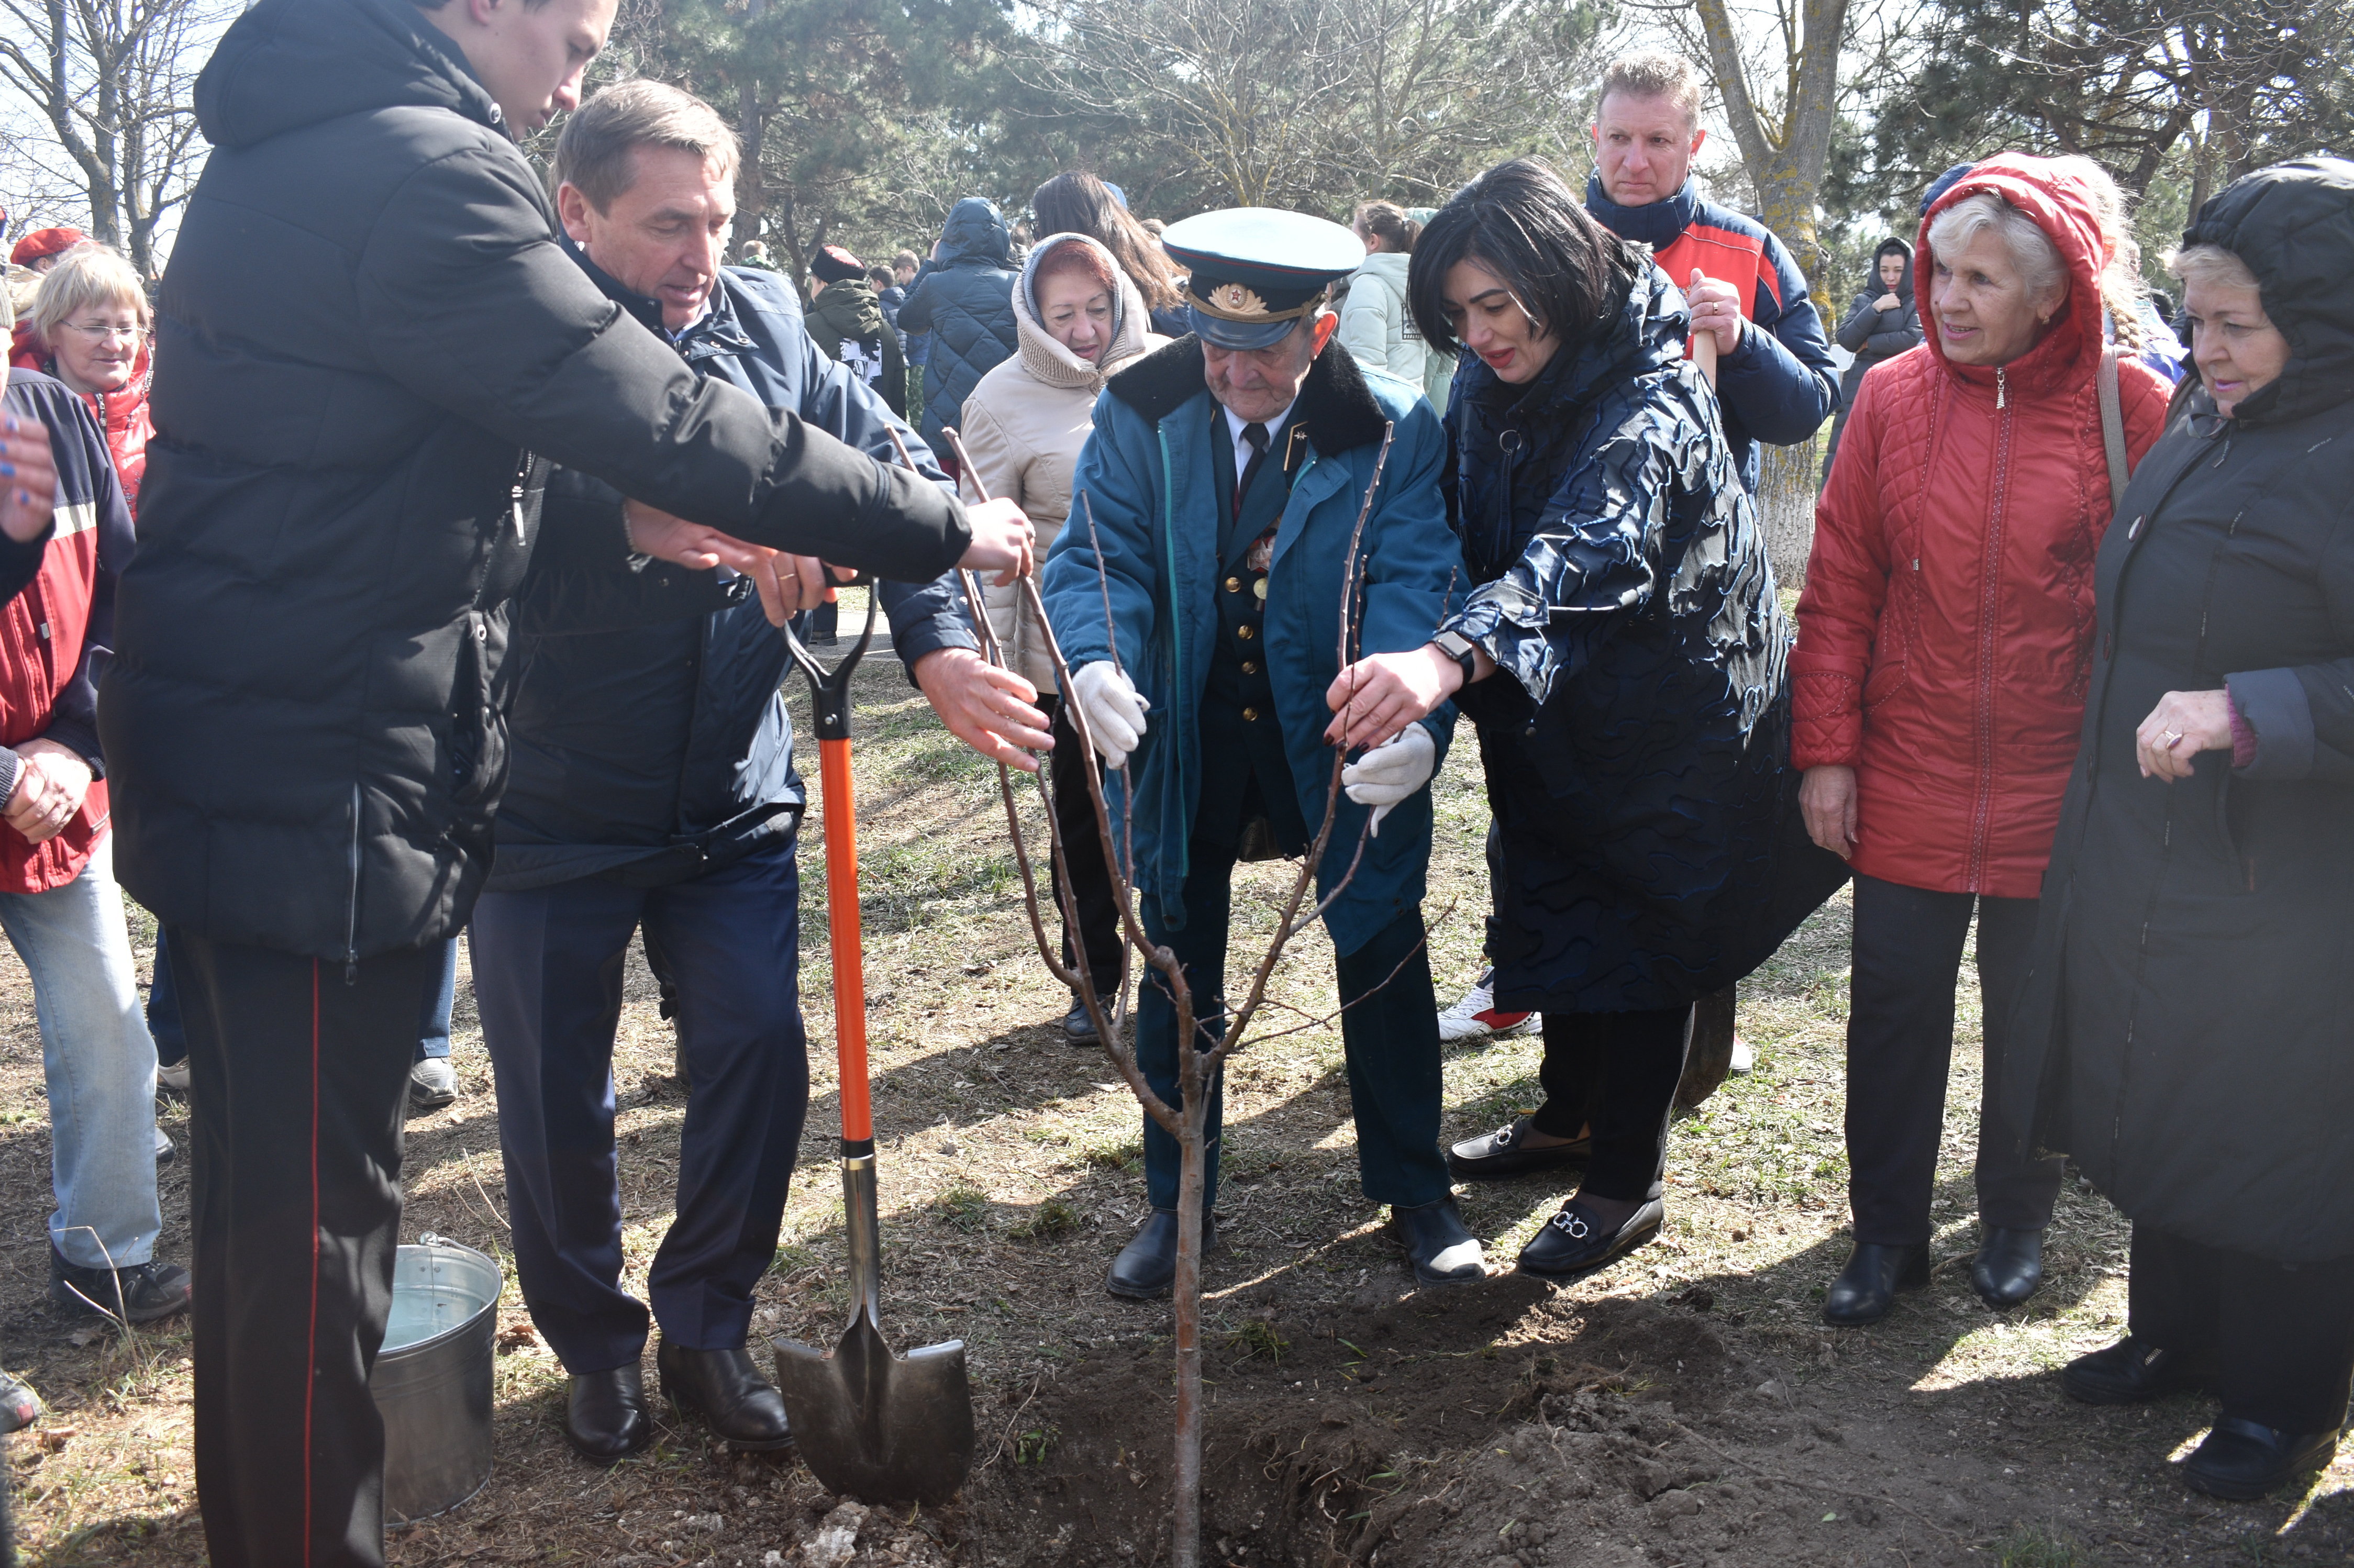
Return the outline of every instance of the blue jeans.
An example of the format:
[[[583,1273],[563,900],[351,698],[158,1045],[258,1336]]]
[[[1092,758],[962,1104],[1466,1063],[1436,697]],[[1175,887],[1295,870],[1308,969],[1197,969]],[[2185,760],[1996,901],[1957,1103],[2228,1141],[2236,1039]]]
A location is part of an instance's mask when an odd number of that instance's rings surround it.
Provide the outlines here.
[[[53,1148],[53,1184],[58,1208],[48,1222],[52,1245],[74,1266],[119,1268],[149,1262],[162,1225],[156,1191],[154,1101],[156,1054],[142,1018],[121,893],[111,875],[111,834],[104,837],[75,882],[40,894],[0,894],[0,925],[31,976],[42,1043]]]
[[[173,978],[165,937],[159,927],[152,984],[147,1005],[147,1023],[160,1064],[170,1066],[185,1059],[187,1047],[176,985]],[[433,983],[429,986],[419,1021],[419,1037],[414,1061],[446,1057],[451,1054],[451,1033],[456,968],[457,940],[453,938],[445,943]]]

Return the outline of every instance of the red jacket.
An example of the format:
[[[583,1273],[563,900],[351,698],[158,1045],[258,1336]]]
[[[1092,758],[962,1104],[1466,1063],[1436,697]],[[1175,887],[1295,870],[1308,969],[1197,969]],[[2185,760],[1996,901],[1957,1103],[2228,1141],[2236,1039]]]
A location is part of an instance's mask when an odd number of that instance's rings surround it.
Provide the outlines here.
[[[152,377],[152,339],[143,344],[131,381],[117,393],[84,395],[83,399],[105,433],[110,451],[128,504],[135,516],[139,488],[144,467],[146,447],[154,431],[148,406]],[[45,342],[35,333],[29,321],[20,321],[15,328],[10,361],[14,366],[55,376],[54,355]]]
[[[1856,872],[1917,888],[2021,898],[2037,897],[2078,739],[2092,657],[2094,556],[2112,510],[2095,383],[2104,332],[2096,281],[2101,245],[2089,192],[2041,158],[2008,154],[1980,164],[1941,198],[1932,215],[1978,191],[1995,191],[2032,217],[2068,263],[2070,301],[2037,344],[1999,371],[1948,364],[1930,309],[1935,263],[1924,219],[1915,270],[1927,341],[1866,373],[1820,502],[1792,659],[1796,767],[1843,764],[1858,769]],[[2126,445],[2134,463],[2158,437],[2170,388],[2157,373],[2129,356],[2119,366]]]

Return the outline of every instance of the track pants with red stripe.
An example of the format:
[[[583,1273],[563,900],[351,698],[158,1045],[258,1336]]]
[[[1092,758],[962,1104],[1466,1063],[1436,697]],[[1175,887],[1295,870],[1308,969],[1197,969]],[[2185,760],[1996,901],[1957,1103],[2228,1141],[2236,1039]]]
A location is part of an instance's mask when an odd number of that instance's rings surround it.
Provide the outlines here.
[[[193,1137],[195,1454],[200,1505],[214,1568],[379,1568],[383,1563],[382,1429],[367,1383],[387,1319],[401,1203],[399,1172],[408,1074],[416,1046],[418,1002],[440,960],[440,947],[388,954],[346,968],[265,948],[218,942],[176,926],[168,932],[188,1038]]]

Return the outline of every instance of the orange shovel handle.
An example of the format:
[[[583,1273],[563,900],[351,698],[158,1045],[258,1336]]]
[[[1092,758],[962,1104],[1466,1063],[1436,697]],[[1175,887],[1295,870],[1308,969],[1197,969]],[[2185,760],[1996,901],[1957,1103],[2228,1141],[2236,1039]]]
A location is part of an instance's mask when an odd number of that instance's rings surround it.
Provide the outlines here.
[[[819,742],[828,884],[828,919],[832,955],[843,1136],[845,1142],[868,1142],[874,1138],[868,1078],[854,803],[850,740],[823,738]]]

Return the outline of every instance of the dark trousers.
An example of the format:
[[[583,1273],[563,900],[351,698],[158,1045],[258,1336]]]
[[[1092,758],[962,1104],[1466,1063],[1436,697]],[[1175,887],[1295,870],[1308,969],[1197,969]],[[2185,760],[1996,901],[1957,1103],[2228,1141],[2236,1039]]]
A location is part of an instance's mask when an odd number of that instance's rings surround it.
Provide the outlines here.
[[[169,931],[187,1036],[193,1131],[195,1455],[201,1508],[211,1562],[239,1568],[375,1568],[383,1563],[382,1425],[367,1383],[389,1310],[401,1198],[398,1177],[408,1074],[417,1043],[417,1005],[440,959],[440,946],[390,953],[351,967],[208,939],[181,927]]]
[[[1417,907],[1401,915],[1356,951],[1335,958],[1344,1048],[1364,1196],[1372,1202],[1415,1206],[1437,1201],[1449,1192],[1449,1176],[1437,1145],[1442,1086],[1435,997],[1420,913]],[[1184,970],[1202,1030],[1193,1044],[1202,1050],[1224,1035],[1225,982],[1234,850],[1197,840],[1192,848],[1182,929],[1164,929],[1148,899],[1144,921],[1149,938],[1169,947]],[[1175,1008],[1158,970],[1147,969],[1140,991],[1137,1031],[1138,1063],[1155,1092],[1174,1108],[1180,1102]],[[1182,1152],[1176,1139],[1146,1116],[1144,1139],[1150,1202],[1157,1208],[1177,1207]],[[1214,1087],[1208,1125],[1210,1140],[1204,1213],[1215,1204],[1223,1109],[1222,1083]]]
[[[1934,1178],[1943,1128],[1959,964],[1975,905],[1983,1018],[1983,1073],[1976,1182],[1981,1223],[1988,1227],[2037,1231],[2048,1226],[2062,1173],[2061,1158],[2029,1160],[2017,1154],[2001,1113],[2004,1045],[2012,1001],[2025,969],[2038,901],[1927,891],[1859,874],[1855,880],[1845,1128],[1856,1243],[1918,1245],[1930,1240]]]
[[[1077,915],[1076,941],[1086,953],[1089,970],[1108,1005],[1115,996],[1124,950],[1118,903],[1102,849],[1102,838],[1087,776],[1097,767],[1093,752],[1079,736],[1061,699],[1050,696],[1041,700],[1051,715],[1055,747],[1049,758],[1049,781],[1055,820],[1070,874],[1068,883]],[[1076,968],[1075,932],[1070,919],[1063,920],[1062,958],[1066,968]],[[1063,881],[1059,869],[1053,874],[1056,909],[1061,911]],[[1111,819],[1117,833],[1119,818]]]
[[[2345,1422],[2354,1374],[2354,1258],[2296,1266],[2199,1244],[2139,1222],[2132,1229],[2128,1330],[2137,1340],[2173,1351],[2214,1351],[2221,1366],[2222,1414],[2301,1435],[2336,1429]]]
[[[694,1085],[681,1135],[674,1219],[652,1263],[647,1291],[665,1339],[693,1349],[737,1349],[747,1342],[754,1287],[772,1263],[808,1100],[808,1051],[798,999],[798,876],[790,841],[691,881],[647,889],[593,877],[533,891],[484,894],[470,927],[476,995],[494,1071],[518,1282],[534,1320],[568,1372],[587,1374],[638,1361],[649,1330],[648,1308],[620,1286],[623,1258],[611,1066],[629,938],[641,927],[673,983],[680,1050]]]
[[[1588,1013],[1546,1012],[1543,1018],[1544,1053],[1539,1074],[1547,1098],[1532,1118],[1538,1129],[1554,1137],[1574,1138],[1590,1125],[1593,1150],[1582,1180],[1582,1190],[1602,1198],[1636,1202],[1661,1196],[1666,1137],[1676,1089],[1683,1071],[1693,1009],[1686,1008]]]
[[[169,955],[169,935],[159,928],[146,1018],[160,1065],[175,1065],[186,1056],[186,1030]],[[441,945],[438,971],[429,981],[419,1019],[419,1036],[414,1061],[450,1055],[458,941],[453,938]]]

